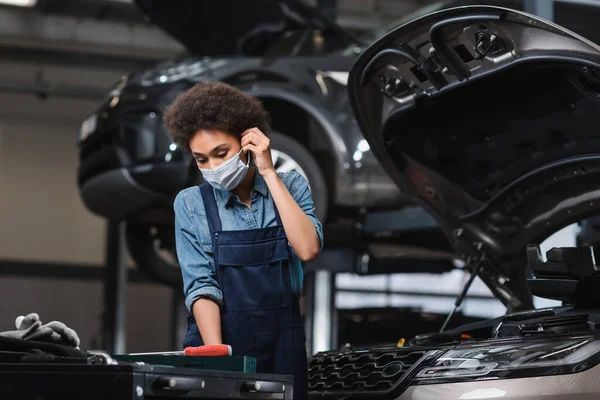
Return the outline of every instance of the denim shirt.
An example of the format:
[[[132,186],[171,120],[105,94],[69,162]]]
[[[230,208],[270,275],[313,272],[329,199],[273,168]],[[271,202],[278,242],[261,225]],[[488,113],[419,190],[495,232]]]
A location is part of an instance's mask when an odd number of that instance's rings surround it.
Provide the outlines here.
[[[186,309],[192,314],[192,305],[199,298],[209,298],[222,305],[223,297],[216,278],[211,238],[206,217],[205,210],[199,187],[195,186],[183,190],[177,195],[174,201],[176,250],[182,273]],[[251,192],[251,204],[250,209],[230,192],[213,189],[215,196],[223,230],[243,230],[264,228],[276,225],[274,204],[264,179],[260,174],[256,172],[254,186]],[[322,225],[316,216],[311,193],[307,180],[296,171],[278,174],[292,196],[314,225],[320,241],[321,250],[323,247],[323,234]],[[303,276],[302,263],[290,246],[291,252],[290,268],[292,291],[299,296],[302,290]]]

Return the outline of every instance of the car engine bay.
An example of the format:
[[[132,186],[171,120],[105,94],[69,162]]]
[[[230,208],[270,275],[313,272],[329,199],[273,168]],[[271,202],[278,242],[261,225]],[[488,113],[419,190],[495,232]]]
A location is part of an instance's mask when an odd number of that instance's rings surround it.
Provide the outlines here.
[[[551,248],[543,258],[539,246],[531,245],[527,247],[528,281],[533,295],[562,300],[563,306],[524,311],[463,325],[449,330],[419,335],[394,347],[352,348],[350,344],[334,351],[321,352],[312,357],[309,364],[309,387],[312,398],[360,398],[377,395],[383,398],[395,398],[410,385],[434,384],[481,379],[491,379],[495,376],[505,378],[566,374],[585,370],[597,365],[600,360],[600,310],[598,306],[600,283],[594,248],[590,246],[567,248]]]

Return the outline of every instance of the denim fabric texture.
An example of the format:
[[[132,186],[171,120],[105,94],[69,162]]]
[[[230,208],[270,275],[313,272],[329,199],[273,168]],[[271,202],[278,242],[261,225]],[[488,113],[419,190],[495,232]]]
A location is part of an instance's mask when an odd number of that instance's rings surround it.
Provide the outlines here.
[[[186,308],[190,314],[193,303],[200,298],[209,298],[222,305],[223,297],[216,278],[211,238],[199,186],[194,186],[181,191],[174,200],[176,249],[179,262],[181,267]],[[262,176],[256,172],[254,186],[251,192],[251,207],[246,206],[231,192],[213,189],[224,231],[233,230],[259,229],[276,225],[274,203]],[[294,199],[313,223],[320,240],[321,250],[323,247],[323,230],[321,222],[317,219],[308,181],[296,171],[278,174]],[[303,264],[290,247],[292,258],[290,262],[291,286],[294,294],[301,295],[303,279]]]

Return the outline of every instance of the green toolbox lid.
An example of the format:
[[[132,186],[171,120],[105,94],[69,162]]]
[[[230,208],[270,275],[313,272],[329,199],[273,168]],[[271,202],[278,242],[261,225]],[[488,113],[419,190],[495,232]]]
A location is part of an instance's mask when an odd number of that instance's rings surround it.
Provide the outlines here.
[[[133,355],[123,354],[121,355],[111,355],[112,358],[118,361],[134,363],[137,362],[142,362],[146,364],[161,366],[187,368],[192,368],[217,371],[256,373],[256,359],[252,357],[242,356],[225,356],[221,357],[213,356],[206,357],[198,356],[172,355]]]

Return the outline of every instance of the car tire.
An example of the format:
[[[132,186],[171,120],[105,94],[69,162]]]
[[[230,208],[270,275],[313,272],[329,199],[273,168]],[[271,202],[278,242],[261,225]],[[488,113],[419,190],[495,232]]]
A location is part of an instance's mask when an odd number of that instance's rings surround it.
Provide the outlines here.
[[[129,253],[136,264],[139,271],[150,279],[173,287],[182,286],[181,272],[176,259],[176,252],[174,244],[174,227],[169,227],[162,224],[158,226],[136,221],[127,221],[126,238]],[[317,161],[303,145],[297,141],[280,133],[272,132],[269,137],[273,151],[273,160],[276,168],[287,170],[294,165],[285,163],[291,160],[297,164],[297,168],[291,168],[302,174],[308,180],[314,203],[316,216],[322,222],[326,217],[328,202],[328,194],[326,181]]]
[[[158,227],[133,221],[128,221],[126,225],[126,240],[130,256],[134,261],[138,270],[146,277],[153,280],[173,287],[182,286],[182,278],[180,269],[176,257],[176,252],[174,247],[174,237],[169,243],[173,244],[165,249],[161,249],[161,241],[160,236],[155,233],[162,229],[161,235],[174,233],[174,229],[163,226]],[[164,253],[168,253],[169,257]]]
[[[318,163],[311,153],[300,143],[294,139],[277,132],[272,132],[268,135],[274,155],[279,152],[293,159],[299,166],[304,176],[308,181],[312,196],[315,209],[315,213],[318,219],[322,222],[326,219],[328,204],[328,187],[323,173]],[[279,160],[273,160],[277,171],[281,165]]]

